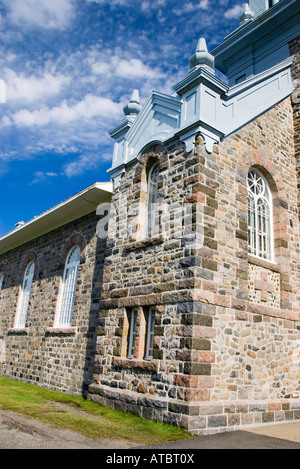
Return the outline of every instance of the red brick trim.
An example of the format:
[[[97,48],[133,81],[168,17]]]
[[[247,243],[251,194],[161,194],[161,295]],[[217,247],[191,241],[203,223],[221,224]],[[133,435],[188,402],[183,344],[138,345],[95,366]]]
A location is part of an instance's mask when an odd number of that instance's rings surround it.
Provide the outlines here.
[[[286,194],[286,190],[280,173],[269,157],[263,149],[252,149],[254,150],[249,150],[243,153],[237,163],[237,173],[241,176],[241,169],[245,174],[245,184],[246,186],[247,176],[248,170],[253,167],[259,170],[266,178],[269,184],[271,190],[274,198],[274,193],[283,200],[287,203]]]
[[[157,162],[159,163],[159,160],[162,154],[166,152],[163,146],[158,144],[153,145],[143,150],[138,158],[138,162],[137,166],[135,170],[134,178],[134,182],[137,183],[144,181],[147,182],[147,175],[150,168]]]
[[[59,271],[63,271],[64,269],[65,263],[70,250],[73,246],[77,245],[80,247],[81,253],[81,258],[80,262],[81,264],[85,263],[86,259],[86,245],[87,245],[86,241],[84,237],[81,233],[73,233],[69,238],[65,244],[62,251],[59,261],[58,269]]]
[[[22,268],[20,274],[21,277],[23,278],[27,267],[28,265],[31,261],[34,262],[35,267],[34,276],[35,279],[38,271],[38,259],[37,255],[34,251],[30,251],[25,257],[23,261]]]

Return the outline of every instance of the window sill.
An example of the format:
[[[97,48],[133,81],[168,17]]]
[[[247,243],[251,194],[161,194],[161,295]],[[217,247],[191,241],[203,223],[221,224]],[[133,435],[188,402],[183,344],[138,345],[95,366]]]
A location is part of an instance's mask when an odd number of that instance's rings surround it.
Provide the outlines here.
[[[24,327],[26,328],[12,328],[8,329],[8,334],[11,335],[27,335],[29,331],[28,328]]]
[[[148,360],[132,359],[121,357],[114,357],[113,361],[113,365],[117,367],[124,368],[128,369],[137,368],[148,371],[152,371],[157,372],[158,370],[159,362],[156,360]]]
[[[46,330],[46,334],[49,335],[76,335],[77,331],[77,328],[75,327],[48,327]]]
[[[129,243],[128,245],[124,247],[124,251],[131,251],[144,248],[150,246],[151,246],[162,243],[164,242],[164,238],[161,236],[157,236],[155,237]]]
[[[279,272],[280,274],[280,267],[278,264],[264,259],[248,254],[248,262],[255,265],[262,267],[275,272]]]

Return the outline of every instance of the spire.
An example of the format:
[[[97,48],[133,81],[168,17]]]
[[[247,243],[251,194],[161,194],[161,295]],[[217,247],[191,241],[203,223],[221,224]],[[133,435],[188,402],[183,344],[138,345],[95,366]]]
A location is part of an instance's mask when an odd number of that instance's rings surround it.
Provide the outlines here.
[[[123,109],[125,116],[132,115],[137,115],[140,111],[142,106],[140,105],[139,94],[138,90],[136,89],[134,89],[131,98],[129,102],[126,106],[123,107]]]
[[[244,24],[250,20],[254,18],[254,14],[251,10],[248,4],[246,2],[244,5],[244,11],[240,18],[240,25]]]
[[[196,50],[195,54],[189,59],[190,65],[190,69],[200,66],[214,70],[214,58],[208,51],[205,38],[203,38],[203,37],[199,39]]]

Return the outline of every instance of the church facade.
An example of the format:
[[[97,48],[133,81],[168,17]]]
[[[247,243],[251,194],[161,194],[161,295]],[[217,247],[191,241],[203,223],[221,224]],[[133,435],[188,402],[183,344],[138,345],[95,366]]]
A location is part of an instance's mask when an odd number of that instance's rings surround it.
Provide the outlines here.
[[[250,0],[241,18],[241,25],[226,38],[222,44],[209,53],[204,38],[199,40],[186,77],[174,87],[175,96],[153,92],[142,107],[136,90],[124,111],[124,120],[109,133],[116,142],[110,172],[112,184],[96,184],[0,239],[0,374],[75,393],[82,393],[94,401],[148,418],[179,425],[196,434],[209,433],[300,418],[300,240],[299,218],[300,202],[299,93],[300,35],[297,0]],[[228,78],[225,83],[219,71]]]

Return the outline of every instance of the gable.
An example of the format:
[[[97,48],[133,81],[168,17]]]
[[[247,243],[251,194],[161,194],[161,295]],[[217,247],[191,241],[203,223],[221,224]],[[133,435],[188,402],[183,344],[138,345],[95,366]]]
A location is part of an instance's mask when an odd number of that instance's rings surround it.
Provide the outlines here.
[[[138,115],[126,136],[127,152],[126,163],[137,157],[143,148],[152,142],[159,142],[163,143],[173,137],[174,133],[179,126],[182,103],[180,99],[181,98],[164,95],[160,93],[153,92],[141,111]]]

